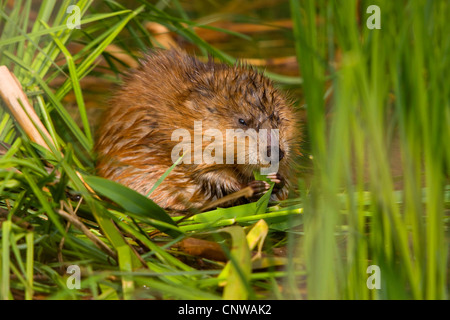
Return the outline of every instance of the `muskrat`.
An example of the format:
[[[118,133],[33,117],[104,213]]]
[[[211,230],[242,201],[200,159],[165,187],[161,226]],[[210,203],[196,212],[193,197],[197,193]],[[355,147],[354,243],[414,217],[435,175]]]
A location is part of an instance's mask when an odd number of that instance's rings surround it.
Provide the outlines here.
[[[141,62],[140,67],[126,75],[123,85],[116,91],[97,133],[96,150],[98,158],[96,167],[98,175],[116,181],[146,196],[157,180],[175,163],[171,152],[179,142],[178,138],[173,141],[172,135],[175,130],[183,128],[192,134],[195,121],[201,121],[203,134],[209,128],[216,128],[225,134],[226,129],[254,129],[257,133],[262,129],[278,129],[278,172],[270,173],[267,177],[275,183],[271,198],[281,200],[287,198],[295,155],[299,153],[298,143],[300,136],[294,109],[291,102],[277,89],[269,79],[253,68],[240,63],[233,66],[214,62],[211,58],[206,63],[179,50],[152,50]],[[267,182],[255,181],[253,171],[267,166],[260,162],[249,164],[251,156],[247,147],[244,152],[246,162],[239,164],[226,162],[220,163],[180,163],[149,196],[157,204],[169,210],[184,211],[193,208],[198,208],[250,185],[258,196],[268,189]],[[253,199],[240,198],[227,202],[225,206],[240,204]],[[268,133],[268,149],[274,144],[274,136]],[[211,142],[206,140],[201,143],[202,151]],[[236,147],[233,156],[238,156]]]

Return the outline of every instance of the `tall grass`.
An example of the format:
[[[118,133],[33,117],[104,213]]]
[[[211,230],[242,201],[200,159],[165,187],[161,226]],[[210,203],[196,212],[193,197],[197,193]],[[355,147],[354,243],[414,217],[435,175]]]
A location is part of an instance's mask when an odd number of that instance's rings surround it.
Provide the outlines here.
[[[199,38],[191,28],[194,24],[181,12],[181,17],[170,15],[158,6],[144,1],[135,10],[131,10],[114,1],[105,2],[106,7],[93,7],[93,1],[42,1],[35,19],[31,18],[32,0],[18,1],[13,8],[6,2],[1,2],[0,19],[2,31],[0,64],[8,67],[14,74],[28,97],[27,101],[19,100],[19,108],[30,102],[44,125],[37,125],[30,113],[14,120],[7,108],[8,96],[2,102],[0,129],[1,150],[0,167],[1,260],[0,299],[34,299],[38,298],[71,299],[89,298],[100,299],[166,298],[205,299],[236,299],[255,298],[254,285],[268,291],[267,283],[283,276],[284,272],[252,274],[250,250],[258,247],[260,252],[270,222],[276,225],[283,216],[300,214],[299,208],[285,210],[264,216],[266,222],[260,220],[267,207],[269,193],[258,202],[229,210],[217,210],[187,218],[177,224],[166,212],[144,196],[120,185],[94,176],[93,134],[80,81],[89,74],[106,78],[96,67],[100,55],[108,62],[109,72],[118,72],[114,57],[105,50],[114,41],[134,58],[134,52],[126,45],[131,41],[136,49],[148,50],[152,36],[142,27],[147,20],[159,22],[197,45],[206,54],[210,52],[230,63],[233,59]],[[183,256],[190,255],[177,250],[182,239],[198,234],[220,244],[229,260],[227,264],[207,260],[211,270],[198,270],[183,261]],[[65,10],[73,3],[80,7],[81,29],[71,29],[66,26],[70,16]],[[80,127],[65,108],[63,100],[68,93],[74,94],[81,123]],[[81,290],[72,290],[68,270],[71,265],[79,266],[81,273]],[[35,128],[40,139],[29,135],[24,129],[29,126]],[[69,45],[74,42],[81,44],[81,50],[72,54]],[[54,88],[51,84],[54,79],[63,79],[62,84]],[[2,86],[9,76],[2,67]],[[159,231],[165,232],[166,236],[157,236]]]
[[[297,54],[304,85],[308,116],[308,127],[314,159],[315,176],[305,208],[305,233],[301,241],[304,250],[308,274],[308,298],[390,299],[448,299],[448,203],[443,201],[448,194],[450,125],[449,85],[445,75],[449,72],[449,29],[444,19],[450,12],[448,3],[443,1],[303,1],[291,0],[291,6]],[[366,20],[372,15],[365,12],[368,5],[378,5],[381,10],[381,30],[366,28]],[[368,289],[366,282],[371,273],[366,270],[370,264],[380,267],[381,289]],[[391,171],[391,158],[402,165],[401,175],[403,180],[400,184]],[[324,100],[328,78],[333,86],[333,94],[328,107]],[[392,154],[392,146],[398,138],[398,150]]]

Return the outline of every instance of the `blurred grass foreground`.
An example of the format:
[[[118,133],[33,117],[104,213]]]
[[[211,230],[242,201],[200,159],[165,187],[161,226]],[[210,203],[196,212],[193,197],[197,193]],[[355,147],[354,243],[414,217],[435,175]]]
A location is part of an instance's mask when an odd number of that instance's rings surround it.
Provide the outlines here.
[[[0,2],[0,105],[0,299],[426,299],[448,299],[449,280],[450,136],[450,51],[449,2],[444,0],[248,1],[89,1],[21,0]],[[150,47],[176,45],[205,58],[209,55],[230,64],[241,58],[260,68],[284,90],[288,90],[305,117],[305,141],[296,190],[288,201],[267,206],[267,197],[249,206],[215,210],[186,218],[170,217],[150,200],[126,188],[95,176],[93,147],[97,109],[126,69],[136,66],[139,55]]]

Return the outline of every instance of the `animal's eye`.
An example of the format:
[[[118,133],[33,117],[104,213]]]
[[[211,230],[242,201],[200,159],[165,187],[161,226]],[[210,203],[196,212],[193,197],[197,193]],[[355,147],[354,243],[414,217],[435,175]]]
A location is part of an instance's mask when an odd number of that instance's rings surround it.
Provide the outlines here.
[[[239,120],[240,125],[241,124],[247,126],[247,124],[245,120],[241,118]]]

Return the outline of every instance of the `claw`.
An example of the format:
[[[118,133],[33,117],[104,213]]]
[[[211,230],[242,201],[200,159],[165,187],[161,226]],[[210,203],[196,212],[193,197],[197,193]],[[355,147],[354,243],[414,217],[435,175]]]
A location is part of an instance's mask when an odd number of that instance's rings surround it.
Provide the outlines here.
[[[249,185],[252,189],[254,193],[254,194],[258,194],[262,193],[266,191],[270,188],[270,186],[267,182],[263,181],[256,180],[251,182],[250,181]]]

